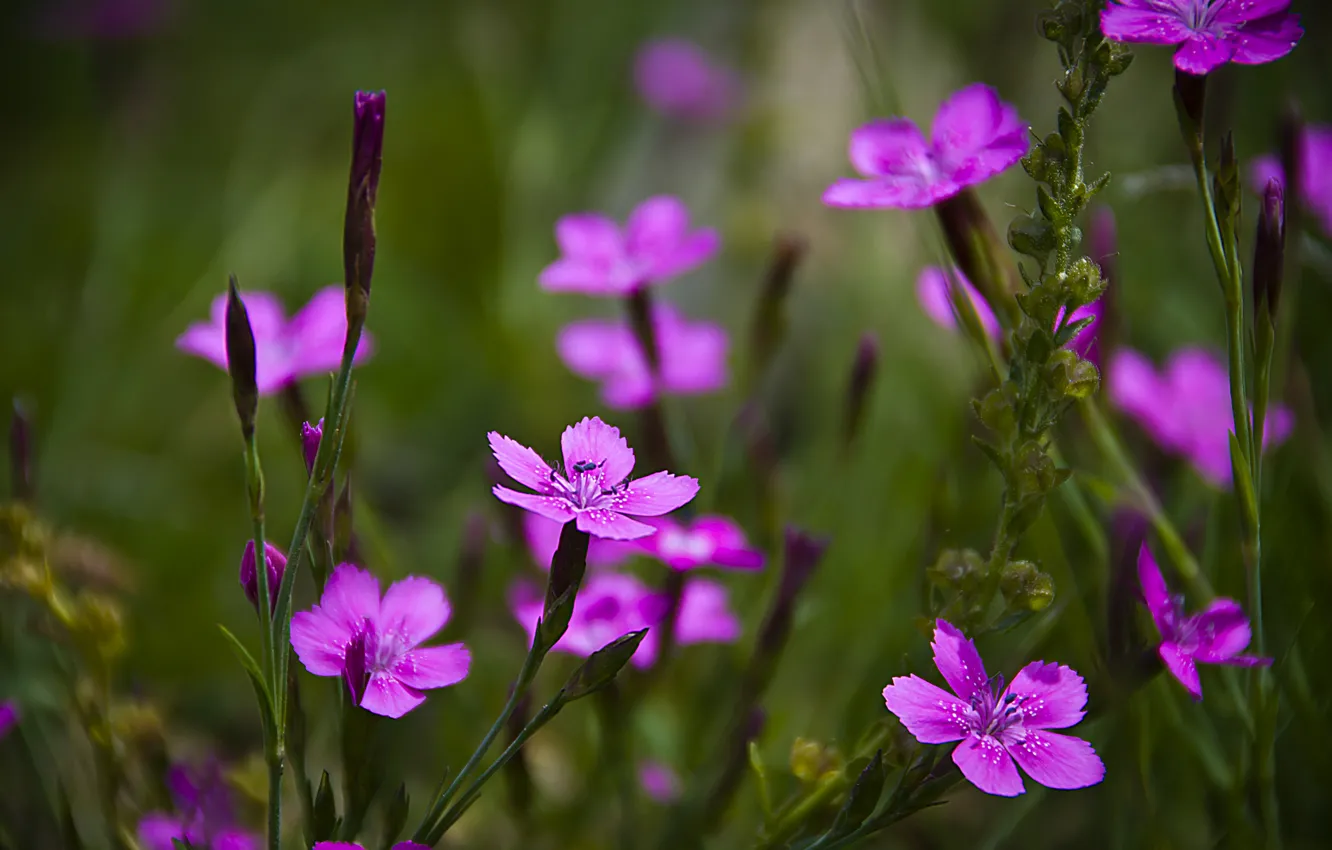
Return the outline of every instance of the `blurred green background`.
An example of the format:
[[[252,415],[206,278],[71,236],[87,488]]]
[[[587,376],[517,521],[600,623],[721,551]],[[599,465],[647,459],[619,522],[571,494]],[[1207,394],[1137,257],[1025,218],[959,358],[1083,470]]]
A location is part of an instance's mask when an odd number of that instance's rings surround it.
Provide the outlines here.
[[[142,31],[122,38],[82,37],[62,29],[52,2],[8,2],[0,13],[0,73],[10,81],[0,141],[0,396],[26,398],[35,418],[37,507],[52,525],[104,543],[127,575],[131,641],[119,687],[160,704],[182,758],[212,747],[241,760],[260,744],[251,693],[213,623],[258,641],[235,571],[249,529],[240,448],[225,374],[172,346],[236,272],[243,288],[276,291],[292,310],[339,276],[353,90],[389,92],[371,328],[378,353],[357,375],[354,470],[369,565],[386,578],[417,572],[451,583],[466,514],[477,510],[496,520],[469,642],[477,658],[471,678],[390,727],[387,744],[419,799],[469,752],[498,709],[525,646],[503,603],[509,580],[530,567],[522,547],[504,538],[486,470],[486,431],[496,429],[552,457],[565,424],[596,413],[636,434],[636,418],[602,408],[593,385],[569,374],[552,354],[556,330],[573,317],[614,314],[610,303],[540,292],[534,277],[555,255],[552,224],[564,212],[598,208],[619,219],[648,194],[675,193],[724,238],[721,257],[658,293],[734,332],[729,392],[668,403],[682,471],[702,478],[704,504],[737,514],[760,535],[731,421],[742,401],[748,322],[775,232],[800,232],[812,245],[790,301],[788,336],[761,395],[774,417],[786,485],[781,519],[833,537],[830,553],[798,608],[794,637],[768,699],[762,752],[780,774],[796,735],[850,746],[884,710],[879,692],[892,675],[930,667],[917,627],[923,570],[944,546],[987,547],[998,509],[999,481],[970,442],[969,396],[985,374],[965,343],[926,321],[912,293],[917,270],[942,256],[929,214],[851,213],[821,206],[822,188],[847,173],[846,135],[870,116],[902,113],[926,124],[941,99],[968,81],[988,81],[1041,133],[1054,126],[1057,55],[1035,32],[1036,0],[677,0],[425,0],[389,3],[163,0]],[[999,800],[962,787],[944,808],[910,819],[871,847],[1210,847],[1227,843],[1227,793],[1212,789],[1207,768],[1229,768],[1236,746],[1197,730],[1207,709],[1159,678],[1114,714],[1081,729],[1104,756],[1110,773],[1101,787]],[[1317,418],[1332,408],[1327,241],[1312,233],[1289,285],[1300,294],[1293,325],[1306,396],[1295,437],[1272,456],[1266,522],[1269,642],[1281,656],[1298,643],[1319,717],[1285,711],[1277,764],[1288,847],[1327,846],[1327,721],[1332,471]],[[1126,342],[1159,358],[1183,342],[1221,346],[1224,323],[1171,105],[1170,50],[1146,48],[1112,88],[1092,128],[1089,170],[1116,174],[1105,197],[1120,224],[1118,299]],[[1247,160],[1274,148],[1277,115],[1293,99],[1311,120],[1332,120],[1332,8],[1295,0],[1309,35],[1290,58],[1266,67],[1225,69],[1213,79],[1211,110]],[[1032,656],[1063,661],[1093,676],[1094,617],[1076,591],[1105,577],[1056,505],[1021,550],[1053,572],[1062,594],[1053,614],[981,646],[992,669],[1010,673]],[[632,89],[632,57],[645,40],[667,34],[694,39],[744,76],[745,103],[728,122],[682,126],[649,111]],[[750,643],[687,648],[635,722],[635,751],[689,770],[709,756],[710,684],[742,666]],[[1223,593],[1243,597],[1232,504],[1175,462],[1161,482],[1165,502]],[[594,753],[594,712],[572,709],[534,743],[533,762],[548,811],[577,807]],[[275,398],[260,406],[271,534],[285,541],[298,507],[305,469]],[[842,391],[859,334],[877,333],[883,358],[862,437],[848,462],[836,454]],[[498,783],[457,831],[477,847],[515,846]],[[1015,168],[980,192],[999,227],[1034,203],[1031,182]],[[724,577],[753,635],[776,573]],[[757,826],[755,793],[747,784],[714,847],[744,847]],[[42,703],[37,670],[0,671],[0,694]],[[1093,475],[1102,465],[1072,422],[1069,453]],[[640,810],[647,847],[664,811],[644,802]],[[522,847],[599,846],[596,829],[572,845],[532,837]],[[573,662],[560,656],[537,691],[548,694]],[[722,455],[729,483],[707,480]]]

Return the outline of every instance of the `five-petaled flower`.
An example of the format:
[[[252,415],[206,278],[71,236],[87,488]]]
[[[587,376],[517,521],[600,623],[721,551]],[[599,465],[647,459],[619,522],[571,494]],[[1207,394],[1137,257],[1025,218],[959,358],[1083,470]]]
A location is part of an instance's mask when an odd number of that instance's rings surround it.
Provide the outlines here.
[[[698,517],[686,525],[668,516],[648,521],[657,528],[657,533],[637,541],[639,547],[673,570],[689,570],[706,566],[715,566],[741,570],[760,570],[766,561],[763,552],[750,546],[742,528],[732,520],[724,516],[707,515]]]
[[[728,346],[727,334],[721,326],[708,322],[690,323],[671,306],[658,302],[652,308],[653,337],[657,351],[659,372],[655,378],[634,331],[626,321],[592,319],[575,322],[562,329],[557,338],[556,347],[561,359],[577,375],[602,382],[601,394],[605,404],[616,409],[634,409],[649,403],[661,392],[679,395],[699,394],[720,390],[727,382],[726,358]]]
[[[655,196],[641,203],[630,215],[623,229],[606,216],[596,213],[581,213],[564,216],[556,223],[555,236],[563,256],[541,271],[538,282],[548,291],[571,291],[597,295],[623,296],[649,284],[666,280],[693,269],[710,259],[718,250],[720,242],[717,232],[709,228],[690,231],[688,210],[679,199],[669,196]]]
[[[736,104],[739,94],[739,82],[733,72],[717,63],[694,43],[682,39],[668,38],[650,41],[641,48],[635,59],[634,76],[638,92],[650,107],[665,115],[695,121],[709,121],[724,117]]]
[[[175,766],[168,771],[166,783],[176,806],[176,813],[149,812],[139,821],[137,831],[140,844],[147,850],[175,850],[176,840],[202,850],[258,850],[261,844],[260,836],[240,829],[235,825],[232,800],[219,764],[211,760],[199,772],[192,771],[182,766]]]
[[[1296,142],[1298,196],[1304,205],[1318,220],[1324,232],[1332,237],[1332,125],[1307,125]],[[1252,166],[1253,185],[1261,192],[1271,179],[1277,179],[1283,186],[1286,182],[1281,163],[1276,156],[1264,156],[1255,160]],[[1293,201],[1291,194],[1287,192],[1287,204]]]
[[[930,141],[911,120],[897,118],[872,121],[855,130],[850,137],[849,154],[852,165],[868,179],[839,179],[824,192],[823,201],[828,206],[854,208],[925,208],[954,196],[965,188],[982,182],[1014,165],[1028,152],[1028,126],[1021,121],[1014,107],[1000,101],[994,89],[982,84],[973,84],[955,93],[941,105],[932,124]]]
[[[1097,784],[1104,778],[1104,765],[1088,742],[1046,730],[1071,727],[1083,718],[1087,692],[1082,678],[1069,667],[1035,661],[1020,670],[1006,689],[1001,675],[992,683],[972,640],[942,618],[936,622],[933,646],[935,664],[954,693],[950,693],[914,675],[896,678],[882,691],[887,707],[922,744],[941,744],[959,741],[951,756],[965,777],[985,793],[1013,797],[1026,791],[1014,761],[1035,781],[1050,788],[1073,789]]]
[[[305,376],[322,374],[339,367],[347,328],[343,286],[331,286],[321,290],[288,322],[280,300],[269,292],[243,292],[241,299],[246,308],[254,335],[256,360],[256,383],[260,394],[270,394]],[[211,306],[210,321],[191,325],[176,341],[177,347],[226,369],[228,364],[225,339],[225,323],[227,295],[216,296]],[[355,354],[356,361],[360,362],[371,354],[373,343],[366,333],[361,338]]]
[[[531,449],[493,431],[488,436],[494,456],[506,474],[536,493],[523,493],[497,484],[492,490],[499,500],[539,514],[562,524],[575,519],[578,529],[597,537],[627,540],[654,534],[655,528],[630,517],[663,515],[691,501],[700,488],[696,479],[660,471],[639,479],[629,480],[636,458],[618,428],[608,425],[596,416],[565,428],[561,441],[564,468],[552,467]]]
[[[378,715],[399,718],[426,700],[423,691],[455,684],[468,676],[470,653],[462,643],[428,647],[418,646],[445,626],[452,612],[443,589],[429,578],[410,576],[392,584],[381,598],[379,582],[372,574],[351,564],[340,564],[328,580],[318,604],[309,611],[294,614],[291,624],[291,643],[302,664],[315,676],[344,676],[359,706]]]
[[[1162,638],[1157,652],[1167,669],[1188,691],[1196,701],[1203,698],[1196,662],[1237,666],[1263,666],[1272,664],[1272,659],[1239,654],[1250,644],[1251,632],[1248,620],[1237,602],[1227,598],[1215,598],[1202,612],[1189,616],[1184,613],[1182,596],[1171,596],[1160,570],[1149,548],[1145,544],[1140,548],[1138,567],[1143,599]]]
[[[1231,485],[1231,460],[1228,435],[1234,425],[1227,367],[1218,357],[1204,349],[1186,347],[1173,352],[1160,374],[1144,355],[1127,348],[1116,349],[1107,368],[1106,389],[1113,403],[1137,422],[1162,449],[1186,457],[1203,477],[1216,487],[1224,489]],[[1268,408],[1264,431],[1264,447],[1278,444],[1289,435],[1293,427],[1293,415],[1287,407],[1274,404]]]
[[[1163,45],[1180,45],[1174,56],[1174,64],[1179,70],[1192,75],[1205,75],[1227,62],[1250,65],[1271,62],[1291,52],[1303,34],[1298,15],[1287,11],[1291,0],[1111,0],[1101,12],[1101,29],[1106,38],[1114,41]]]

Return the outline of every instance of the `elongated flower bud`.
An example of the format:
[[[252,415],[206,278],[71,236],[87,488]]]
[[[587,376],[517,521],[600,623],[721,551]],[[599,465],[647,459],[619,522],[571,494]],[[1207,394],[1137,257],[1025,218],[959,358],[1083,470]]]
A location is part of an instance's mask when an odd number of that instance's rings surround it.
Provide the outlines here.
[[[957,266],[1001,319],[1011,325],[1017,322],[1019,313],[1015,297],[1015,268],[1007,247],[999,237],[991,221],[984,211],[973,189],[969,188],[934,206],[951,254]]]
[[[1186,144],[1192,154],[1196,147],[1198,155],[1201,155],[1201,130],[1204,119],[1207,76],[1199,76],[1176,70],[1173,92],[1179,125]]]
[[[1276,320],[1283,273],[1285,242],[1285,209],[1284,194],[1281,182],[1274,178],[1269,180],[1264,192],[1263,203],[1258,222],[1253,268],[1254,281],[1253,288],[1254,304],[1256,321],[1265,320],[1273,325]]]
[[[241,426],[243,436],[248,443],[253,438],[258,399],[258,391],[256,379],[256,353],[254,336],[246,308],[241,299],[235,274],[229,277],[228,296],[225,318],[225,344],[227,356],[228,370],[232,383],[234,404]]]
[[[776,238],[756,304],[751,333],[749,375],[751,384],[761,379],[780,343],[785,330],[784,310],[794,279],[795,271],[808,249],[808,241],[797,233],[781,233]]]
[[[843,436],[844,445],[849,445],[855,440],[864,417],[864,409],[877,372],[879,356],[879,345],[877,337],[872,333],[866,333],[861,337],[853,364],[846,395]]]
[[[374,213],[381,170],[386,96],[381,92],[356,92],[354,103],[355,118],[351,169],[344,232],[344,269],[349,323],[363,322],[368,304],[376,247]]]
[[[240,582],[247,598],[258,611],[259,595],[257,564],[254,541],[247,542],[241,561],[239,571]],[[269,585],[270,609],[276,608],[277,592],[287,565],[287,559],[283,552],[265,540],[265,559]]]
[[[323,431],[324,420],[321,418],[316,424],[312,425],[308,422],[304,422],[301,427],[300,436],[302,444],[302,450],[308,473],[313,471],[318,450]]]
[[[1214,202],[1217,219],[1223,236],[1237,231],[1240,225],[1241,187],[1240,187],[1237,157],[1233,134],[1229,132],[1222,138],[1220,157],[1214,181]]]

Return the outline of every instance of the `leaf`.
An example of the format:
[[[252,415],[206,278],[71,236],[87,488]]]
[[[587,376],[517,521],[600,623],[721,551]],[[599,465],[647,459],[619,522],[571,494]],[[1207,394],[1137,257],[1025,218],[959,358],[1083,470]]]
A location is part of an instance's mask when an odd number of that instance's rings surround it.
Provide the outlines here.
[[[887,778],[883,762],[883,752],[880,748],[862,771],[849,793],[845,802],[836,817],[830,831],[834,836],[842,836],[848,834],[860,826],[876,810]]]
[[[1258,527],[1258,509],[1254,486],[1246,456],[1233,430],[1229,434],[1229,442],[1235,491],[1240,503],[1242,517],[1246,525],[1247,536],[1252,539]]]
[[[266,740],[277,740],[277,728],[274,719],[274,708],[270,691],[264,679],[259,666],[247,648],[224,626],[219,623],[218,627],[231,646],[241,664],[251,681],[258,702]]]

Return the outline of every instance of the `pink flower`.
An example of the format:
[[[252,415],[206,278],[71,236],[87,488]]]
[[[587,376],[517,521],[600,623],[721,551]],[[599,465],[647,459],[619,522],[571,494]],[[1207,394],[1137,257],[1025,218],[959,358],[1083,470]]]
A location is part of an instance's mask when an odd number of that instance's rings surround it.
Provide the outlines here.
[[[373,713],[397,719],[426,700],[423,691],[455,684],[468,676],[470,653],[462,643],[422,648],[418,646],[445,626],[452,612],[442,587],[428,578],[410,576],[392,584],[381,600],[378,579],[351,564],[338,565],[326,584],[319,603],[310,611],[294,614],[291,624],[291,644],[307,671],[318,676],[342,676],[348,679],[359,706]]]
[[[733,109],[739,97],[739,83],[734,73],[716,63],[697,45],[682,39],[661,39],[648,42],[640,50],[635,60],[634,75],[639,93],[651,108],[667,116],[696,121],[708,121],[722,118]]]
[[[558,545],[563,524],[531,512],[524,512],[523,517],[523,533],[535,564],[543,570],[548,570]],[[594,537],[589,542],[587,564],[591,567],[607,567],[617,565],[637,550],[633,543]]]
[[[4,739],[17,724],[20,718],[21,713],[18,704],[15,700],[0,701],[0,740]]]
[[[1302,202],[1318,219],[1325,233],[1332,236],[1332,125],[1308,125],[1298,141],[1298,153],[1299,195]],[[1273,156],[1264,156],[1253,162],[1251,175],[1255,186],[1264,188],[1271,179],[1276,179],[1284,188],[1285,178],[1280,160]]]
[[[313,844],[313,850],[364,850],[362,845],[348,842],[328,841],[324,841]],[[391,850],[430,850],[429,846],[410,841],[403,841],[393,845]]]
[[[540,272],[539,283],[547,291],[571,291],[597,295],[624,295],[649,284],[666,280],[693,269],[710,259],[719,250],[720,240],[717,231],[707,228],[690,232],[688,211],[679,199],[669,196],[655,196],[641,203],[631,214],[623,230],[613,221],[599,213],[581,213],[564,216],[556,223],[555,234],[562,256]]]
[[[664,594],[655,591],[633,576],[609,572],[600,572],[589,577],[580,589],[568,629],[552,649],[585,657],[622,636],[646,628],[650,629],[631,661],[638,668],[648,668],[655,660],[659,646],[655,630],[667,613],[668,601]],[[734,642],[740,635],[740,622],[729,608],[726,590],[720,583],[694,578],[684,586],[676,624],[676,640],[680,645]],[[511,607],[516,618],[532,640],[545,603],[535,588],[520,583],[511,594]]]
[[[1100,299],[1094,302],[1075,309],[1066,324],[1071,324],[1090,317],[1092,321],[1075,334],[1064,347],[1072,351],[1082,358],[1087,359],[1099,365],[1100,361],[1098,342],[1098,333],[1104,310],[1104,301]],[[1060,310],[1056,320],[1062,320],[1064,310]]]
[[[634,516],[663,516],[693,499],[699,487],[696,479],[660,471],[637,480],[629,480],[636,459],[617,429],[594,416],[566,428],[562,436],[563,470],[549,466],[535,451],[493,431],[488,436],[494,456],[507,475],[536,493],[523,493],[497,484],[492,491],[500,500],[538,514],[562,524],[576,519],[578,529],[596,537],[627,540],[654,534],[654,527],[630,518]]]
[[[649,522],[657,528],[657,534],[638,540],[638,546],[670,568],[677,570],[688,570],[711,565],[743,570],[760,570],[766,561],[762,552],[749,546],[743,531],[737,523],[724,516],[698,516],[687,526],[669,517],[660,517]]]
[[[1274,61],[1290,53],[1303,34],[1298,15],[1288,12],[1289,0],[1111,0],[1101,12],[1101,30],[1107,38],[1115,41],[1164,45],[1181,45],[1174,55],[1175,67],[1188,74],[1205,75],[1227,62],[1252,65]]]
[[[680,799],[683,790],[680,778],[674,770],[664,763],[652,760],[644,760],[638,764],[638,777],[641,786],[650,798],[659,803],[670,803]]]
[[[937,620],[933,647],[935,664],[954,693],[948,692],[914,675],[895,678],[883,693],[888,708],[922,744],[942,744],[960,740],[951,757],[965,777],[985,793],[1013,797],[1026,791],[1014,761],[1034,780],[1048,788],[1075,789],[1100,783],[1104,776],[1104,766],[1094,749],[1083,739],[1046,731],[1070,727],[1082,720],[1088,692],[1080,675],[1066,666],[1036,661],[1021,669],[1005,690],[1002,675],[992,684],[973,642],[945,620]]]
[[[1224,489],[1231,486],[1229,435],[1234,426],[1227,368],[1215,355],[1203,349],[1185,347],[1173,353],[1160,374],[1145,356],[1128,348],[1116,349],[1107,371],[1107,390],[1113,403],[1137,422],[1162,449],[1183,456],[1214,486]],[[1293,416],[1287,407],[1273,404],[1269,409],[1265,423],[1264,447],[1284,441],[1293,429]]]
[[[244,831],[235,826],[233,805],[220,766],[215,762],[209,762],[201,771],[193,772],[181,766],[173,767],[168,773],[166,783],[176,805],[176,813],[150,812],[141,819],[137,828],[139,842],[148,850],[174,850],[176,841],[186,842],[202,850],[259,850],[262,841],[259,835]]]
[[[283,308],[276,296],[265,292],[250,292],[241,294],[254,334],[256,354],[256,380],[260,394],[271,394],[289,383],[306,376],[322,374],[339,368],[346,331],[344,289],[340,284],[322,289],[290,321],[286,320]],[[210,322],[192,324],[176,341],[177,348],[204,358],[226,370],[227,366],[225,339],[226,294],[213,299]],[[372,342],[367,334],[362,336],[355,355],[356,362],[362,361],[372,353]]]
[[[721,389],[727,382],[726,362],[728,339],[724,328],[710,322],[690,323],[668,304],[654,303],[652,317],[660,371],[656,386],[642,347],[629,324],[623,321],[587,320],[571,323],[560,332],[555,345],[560,357],[571,370],[582,377],[602,382],[601,396],[607,405],[616,409],[634,409],[650,403],[659,391],[677,395],[701,394]]]
[[[1012,166],[1026,154],[1029,144],[1027,126],[1020,120],[1014,107],[1000,101],[994,89],[982,84],[973,84],[954,94],[940,106],[933,123],[929,142],[912,121],[898,118],[874,121],[860,127],[851,134],[849,153],[852,164],[867,180],[844,179],[836,182],[825,191],[822,201],[829,206],[855,208],[924,208],[954,196],[967,187],[982,182]]]
[[[1203,612],[1190,616],[1184,614],[1182,596],[1171,597],[1160,570],[1149,548],[1145,544],[1140,547],[1138,570],[1144,600],[1162,639],[1158,652],[1168,671],[1188,690],[1195,700],[1202,700],[1201,684],[1196,666],[1197,662],[1235,666],[1265,666],[1272,664],[1272,659],[1238,654],[1250,643],[1251,633],[1249,623],[1238,603],[1228,598],[1215,598]]]

